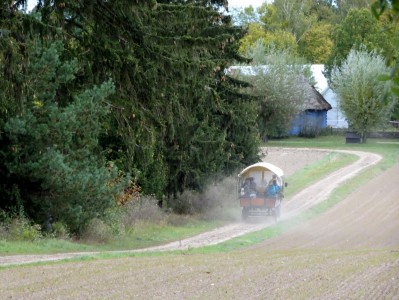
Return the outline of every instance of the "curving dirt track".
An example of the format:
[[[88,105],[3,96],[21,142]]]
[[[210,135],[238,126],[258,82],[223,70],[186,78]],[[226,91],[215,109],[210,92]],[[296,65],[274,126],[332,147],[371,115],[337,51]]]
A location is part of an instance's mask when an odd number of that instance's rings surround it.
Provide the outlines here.
[[[331,192],[341,183],[356,175],[359,172],[368,167],[377,163],[381,158],[379,155],[366,152],[341,150],[337,152],[351,153],[356,155],[360,158],[352,164],[334,172],[323,178],[318,182],[308,187],[290,199],[284,202],[282,219],[289,218],[326,199]],[[260,230],[275,223],[270,217],[268,220],[260,222],[241,222],[232,224],[183,240],[170,243],[165,245],[139,250],[120,252],[166,251],[177,250],[184,250],[217,244],[235,237]],[[282,167],[288,176],[308,164],[322,158],[331,151],[323,149],[308,149],[276,148],[266,149],[262,151],[267,152],[266,160]],[[53,261],[85,255],[91,255],[95,252],[87,252],[85,253],[71,253],[52,255],[30,255],[6,256],[0,257],[0,265],[7,265],[28,263],[40,261]]]
[[[267,241],[261,246],[272,249],[315,248],[343,249],[388,248],[394,248],[399,246],[399,164],[398,164],[380,176],[375,178],[364,187],[354,192],[350,196],[327,212],[315,219],[279,237]]]
[[[73,262],[66,264],[54,264],[1,269],[0,274],[0,299],[155,299],[369,299],[399,299],[399,189],[398,182],[399,164],[375,178],[327,212],[275,238],[270,239],[256,246],[232,252],[212,254],[171,254],[163,256],[132,257],[116,259]],[[370,165],[377,163],[380,157],[371,153],[355,152],[360,157],[357,162],[330,175],[285,202],[284,216],[288,218],[325,199],[336,186]],[[196,247],[209,243],[216,243],[231,237],[262,228],[269,224],[246,224],[238,223],[186,240],[146,250],[158,251]],[[300,155],[316,159],[323,157],[325,149],[316,152],[301,150]],[[305,164],[306,159],[299,159],[293,152],[288,155],[293,159],[292,168]],[[280,158],[285,153],[296,150],[278,149]],[[17,257],[8,257],[8,263],[17,263]],[[268,161],[274,161],[273,154],[269,152]],[[7,264],[7,257],[2,257],[0,261]]]
[[[356,155],[360,158],[352,164],[334,172],[312,185],[303,190],[290,199],[284,202],[282,219],[290,218],[320,202],[326,200],[331,192],[342,183],[351,178],[364,169],[377,163],[382,157],[376,154],[358,151],[349,151],[341,150],[337,152],[342,152]],[[275,223],[271,218],[265,222],[257,223],[244,222],[228,225],[199,235],[185,240],[151,248],[145,249],[145,251],[158,251],[185,250],[210,245],[217,244],[232,238],[243,235],[250,232],[257,231]],[[287,155],[304,157],[304,153],[308,152],[314,160],[317,156],[322,157],[331,151],[319,149],[289,149],[277,149],[280,153],[280,160],[282,156],[282,152]],[[290,167],[290,171],[304,163],[309,163],[309,161],[303,159],[301,160],[295,159],[296,165]],[[273,160],[269,156],[268,161]]]

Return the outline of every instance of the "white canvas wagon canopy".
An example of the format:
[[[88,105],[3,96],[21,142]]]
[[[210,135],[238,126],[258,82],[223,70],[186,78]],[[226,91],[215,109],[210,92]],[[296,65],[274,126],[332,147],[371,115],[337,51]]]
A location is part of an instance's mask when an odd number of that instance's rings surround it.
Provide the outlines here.
[[[256,163],[247,167],[239,173],[238,177],[247,177],[246,174],[251,171],[252,172],[256,172],[269,171],[275,174],[279,177],[283,177],[284,175],[283,171],[278,167],[270,163],[264,162],[258,162],[260,163]]]
[[[284,181],[284,172],[278,167],[270,163],[264,162],[259,162],[244,168],[238,175],[238,197],[242,211],[242,217],[245,221],[248,217],[261,216],[274,216],[276,222],[280,215],[280,207],[282,202],[284,189],[287,185]],[[275,185],[274,181],[277,181],[277,186]]]
[[[283,185],[283,181],[284,173],[280,168],[270,163],[264,162],[260,162],[249,166],[242,170],[238,175],[239,179],[243,180],[243,179],[247,178],[252,177],[258,185],[263,186],[267,186],[269,182],[273,175],[276,175],[278,184],[281,186]]]

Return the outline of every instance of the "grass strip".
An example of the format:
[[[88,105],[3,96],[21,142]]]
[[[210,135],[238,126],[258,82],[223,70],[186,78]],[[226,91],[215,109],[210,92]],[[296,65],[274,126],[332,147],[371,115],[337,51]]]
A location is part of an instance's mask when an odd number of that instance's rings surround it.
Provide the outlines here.
[[[365,184],[377,175],[383,172],[380,165],[376,165],[362,172],[357,176],[349,180],[339,187],[335,189],[325,201],[317,204],[306,211],[290,219],[281,221],[271,226],[259,231],[247,234],[243,236],[237,237],[223,243],[198,249],[190,249],[191,252],[209,253],[210,252],[224,252],[237,250],[257,244],[271,238],[276,237],[285,232],[310,220],[329,210],[331,208],[347,197],[358,188]]]
[[[312,140],[300,138],[294,138],[287,140],[269,142],[268,147],[282,147],[343,149],[374,152],[383,156],[383,160],[377,165],[368,169],[334,190],[328,199],[305,212],[289,220],[282,221],[261,231],[238,237],[218,245],[184,251],[176,251],[171,253],[183,252],[181,253],[193,252],[197,253],[230,251],[250,246],[276,236],[300,224],[309,220],[326,211],[346,197],[353,191],[371,179],[389,168],[399,161],[399,146],[390,140],[372,139],[366,144],[357,144],[345,145],[342,136],[329,136]],[[11,242],[0,241],[0,254],[6,255],[15,254],[39,254],[81,251],[107,251],[140,248],[177,240],[218,227],[216,223],[209,224],[207,220],[199,223],[195,222],[186,226],[165,227],[159,228],[149,227],[142,232],[138,232],[136,237],[127,237],[130,241],[115,241],[106,245],[88,245],[59,240],[45,239],[33,242]],[[287,197],[294,194],[308,185],[335,170],[353,161],[355,157],[345,154],[331,153],[322,160],[308,166],[289,177],[290,185],[286,192]],[[133,256],[166,255],[165,253],[105,253],[93,257],[109,258]],[[90,259],[86,258],[74,258],[73,261],[80,259]]]

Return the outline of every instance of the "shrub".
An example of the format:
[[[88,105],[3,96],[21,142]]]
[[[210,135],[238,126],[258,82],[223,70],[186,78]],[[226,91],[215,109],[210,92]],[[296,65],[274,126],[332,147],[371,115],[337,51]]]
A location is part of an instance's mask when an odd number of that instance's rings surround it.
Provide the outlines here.
[[[300,132],[299,135],[299,136],[309,138],[314,138],[320,135],[321,129],[317,126],[309,125],[307,125],[302,127]]]
[[[126,227],[123,221],[124,219],[125,214],[124,209],[118,206],[107,210],[103,219],[105,223],[109,226],[111,231],[113,235],[122,235],[124,234],[126,230],[125,229]]]
[[[23,210],[21,210],[17,213],[7,213],[0,209],[0,238],[11,240],[17,240],[21,241],[23,240],[34,241],[38,239],[42,238],[41,226],[37,224],[32,224],[29,219],[25,217]]]
[[[0,223],[0,240],[4,240],[7,239],[8,235],[8,228],[6,224]]]
[[[189,222],[190,220],[188,216],[186,215],[181,215],[173,213],[169,213],[166,218],[166,222],[168,225],[175,226],[183,226]]]
[[[162,210],[158,205],[158,200],[151,196],[141,196],[134,201],[128,202],[124,207],[124,211],[125,211],[123,223],[127,226],[131,226],[138,220],[146,220],[154,222],[159,222],[165,220],[165,214]]]
[[[107,224],[102,220],[97,218],[94,218],[89,221],[87,225],[83,231],[81,238],[88,241],[98,243],[104,243],[109,242],[112,238],[112,231],[109,225]]]
[[[37,224],[35,224],[31,225],[29,221],[29,220],[24,217],[14,217],[9,225],[9,226],[7,238],[11,240],[18,240],[22,241],[25,240],[30,241],[34,241],[41,238],[42,236],[41,230],[41,226]]]
[[[381,78],[387,78],[392,71],[386,64],[385,58],[376,51],[368,51],[365,46],[360,46],[358,50],[352,49],[341,66],[335,66],[332,71],[331,78],[332,87],[340,100],[339,104],[352,129],[360,133],[364,144],[367,140],[367,133],[373,129],[388,121],[397,102],[397,97],[392,93],[390,81],[382,81]]]
[[[51,233],[55,238],[60,239],[66,240],[70,239],[70,233],[68,228],[66,224],[62,222],[56,222],[52,224],[52,233]]]
[[[170,207],[172,211],[178,214],[192,214],[197,211],[199,211],[201,207],[200,202],[201,204],[200,194],[196,192],[187,190],[180,195],[175,198],[171,203]]]
[[[171,207],[173,211],[178,214],[203,214],[207,217],[212,216],[213,219],[217,214],[221,215],[227,208],[236,207],[237,191],[237,180],[233,177],[228,177],[216,183],[209,185],[207,189],[204,192],[186,191],[176,198],[173,202]]]

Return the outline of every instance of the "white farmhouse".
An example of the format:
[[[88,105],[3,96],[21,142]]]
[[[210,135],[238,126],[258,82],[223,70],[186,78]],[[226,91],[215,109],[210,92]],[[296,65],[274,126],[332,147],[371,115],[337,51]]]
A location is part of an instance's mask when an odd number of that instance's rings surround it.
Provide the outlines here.
[[[334,128],[348,128],[348,124],[345,117],[342,112],[339,106],[339,102],[338,95],[328,86],[328,82],[323,73],[324,71],[324,65],[320,64],[311,65],[311,70],[314,78],[316,82],[315,87],[322,95],[327,102],[331,105],[332,109],[328,110],[327,115],[327,126]]]

